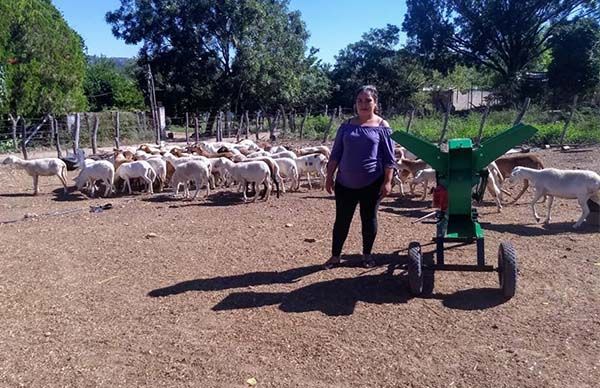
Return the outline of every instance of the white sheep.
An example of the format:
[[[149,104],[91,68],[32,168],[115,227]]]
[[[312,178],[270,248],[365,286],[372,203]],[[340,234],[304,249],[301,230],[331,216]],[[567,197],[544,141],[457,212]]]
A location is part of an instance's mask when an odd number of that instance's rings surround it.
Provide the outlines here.
[[[297,156],[294,152],[285,150],[287,151],[282,151],[275,153],[273,153],[269,156],[274,159],[283,158],[288,158],[295,159],[298,157]]]
[[[225,158],[222,162],[232,179],[239,183],[243,189],[243,196],[245,203],[247,200],[247,189],[248,183],[254,183],[257,189],[257,192],[253,198],[252,202],[256,201],[258,194],[258,188],[260,184],[264,184],[265,188],[265,201],[268,200],[271,189],[271,182],[270,178],[271,172],[269,166],[264,161],[249,161],[241,163],[234,163],[226,159]]]
[[[572,227],[577,229],[591,212],[587,203],[590,198],[600,204],[600,175],[592,171],[586,170],[561,170],[552,168],[548,168],[540,170],[524,167],[515,167],[512,172],[509,179],[510,182],[521,181],[526,179],[532,183],[535,189],[534,196],[530,206],[533,211],[534,217],[538,223],[540,219],[534,206],[538,199],[545,195],[549,196],[547,216],[545,222],[547,225],[551,219],[551,208],[555,196],[560,198],[577,199],[582,210],[581,216]]]
[[[24,169],[28,175],[30,175],[33,179],[34,192],[33,195],[37,195],[39,191],[39,176],[51,176],[56,175],[60,180],[64,187],[64,193],[67,194],[67,166],[63,161],[57,158],[48,158],[29,160],[24,160],[12,155],[5,158],[2,163],[4,165],[14,165],[19,168]]]
[[[130,183],[130,179],[135,178],[140,178],[145,181],[148,186],[148,191],[150,194],[154,194],[153,187],[153,183],[156,178],[156,174],[150,164],[146,161],[141,160],[122,164],[121,164],[116,171],[116,175],[125,181],[122,192],[124,192],[126,186],[128,189],[128,193],[131,194],[132,192]]]
[[[206,185],[206,196],[210,195],[210,187],[209,183],[210,171],[209,165],[200,160],[191,160],[178,165],[171,178],[171,186],[175,189],[174,196],[177,197],[179,190],[179,186],[183,184],[184,188],[184,197],[189,199],[189,190],[188,186],[190,181],[193,181],[196,188],[196,192],[191,199],[195,199],[203,185]]]
[[[113,187],[115,172],[114,165],[110,162],[106,160],[95,161],[90,159],[85,159],[82,164],[82,168],[79,175],[75,179],[77,189],[81,191],[88,183],[90,187],[90,194],[93,198],[96,188],[95,181],[100,180],[106,185],[104,196],[106,197],[113,191]]]
[[[159,183],[159,187],[158,190],[159,192],[163,191],[166,181],[166,177],[167,171],[166,161],[161,158],[163,157],[156,156],[152,156],[144,160],[150,164],[154,171],[157,179]]]
[[[248,159],[263,157],[270,157],[271,155],[271,153],[266,151],[260,150],[251,153],[245,156]]]
[[[430,168],[426,168],[418,171],[412,181],[413,185],[422,184],[423,188],[423,194],[420,200],[425,200],[427,193],[428,186],[430,181],[435,183],[436,179],[436,173],[434,169]]]
[[[272,159],[278,164],[280,174],[282,178],[286,178],[291,179],[292,182],[290,188],[291,189],[297,188],[299,185],[299,181],[298,168],[295,160],[290,158],[280,158],[276,159]],[[282,179],[282,188],[285,193],[285,184]]]
[[[327,161],[327,159],[324,155],[320,153],[316,153],[298,157],[295,161],[296,161],[299,176],[306,174],[307,179],[309,187],[309,189],[312,189],[310,178],[310,173],[313,172],[317,173],[321,179],[321,188],[324,189],[325,185],[325,174],[324,172]],[[299,181],[298,184],[294,190],[299,190]]]

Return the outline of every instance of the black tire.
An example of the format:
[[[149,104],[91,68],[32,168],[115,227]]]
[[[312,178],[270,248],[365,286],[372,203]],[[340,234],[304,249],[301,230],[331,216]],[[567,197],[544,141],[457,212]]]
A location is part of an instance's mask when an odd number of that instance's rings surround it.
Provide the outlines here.
[[[421,294],[423,290],[423,261],[420,244],[417,242],[412,242],[409,244],[408,257],[408,272],[409,288],[411,293],[416,296]]]
[[[500,287],[504,296],[509,299],[515,295],[517,283],[517,257],[516,252],[512,244],[508,242],[502,242],[499,247],[498,254],[498,271]]]

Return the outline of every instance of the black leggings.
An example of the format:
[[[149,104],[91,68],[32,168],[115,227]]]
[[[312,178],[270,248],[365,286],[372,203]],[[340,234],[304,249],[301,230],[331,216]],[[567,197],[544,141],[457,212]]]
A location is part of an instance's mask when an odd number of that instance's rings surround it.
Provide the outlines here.
[[[383,176],[368,186],[358,189],[347,188],[336,182],[335,186],[336,216],[333,230],[332,247],[332,256],[340,256],[343,245],[347,237],[352,219],[357,205],[360,203],[360,214],[362,227],[363,249],[363,254],[371,254],[373,245],[377,232],[377,210],[379,203],[379,195],[381,186],[383,182]]]

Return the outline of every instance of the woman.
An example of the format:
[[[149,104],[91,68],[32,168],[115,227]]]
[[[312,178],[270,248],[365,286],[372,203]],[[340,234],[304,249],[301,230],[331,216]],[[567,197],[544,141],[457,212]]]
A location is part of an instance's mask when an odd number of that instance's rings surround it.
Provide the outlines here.
[[[333,231],[332,256],[323,266],[328,269],[339,263],[343,245],[347,237],[356,206],[360,203],[360,212],[362,227],[363,249],[363,265],[368,268],[373,267],[375,263],[371,255],[372,248],[377,232],[377,211],[380,200],[390,193],[395,163],[394,151],[389,124],[377,114],[378,92],[374,86],[362,86],[358,91],[355,102],[358,115],[341,125],[337,133],[327,167],[326,189],[329,194],[335,191],[336,213]],[[337,170],[335,182],[334,176]]]

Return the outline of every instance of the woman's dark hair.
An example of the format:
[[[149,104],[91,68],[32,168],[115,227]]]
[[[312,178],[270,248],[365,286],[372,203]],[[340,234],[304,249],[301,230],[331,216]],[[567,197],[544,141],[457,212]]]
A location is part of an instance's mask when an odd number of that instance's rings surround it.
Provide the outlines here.
[[[376,104],[375,111],[376,114],[379,114],[378,93],[377,88],[373,85],[364,85],[357,89],[357,90],[355,94],[355,101],[356,99],[360,93],[369,93],[374,99]]]

